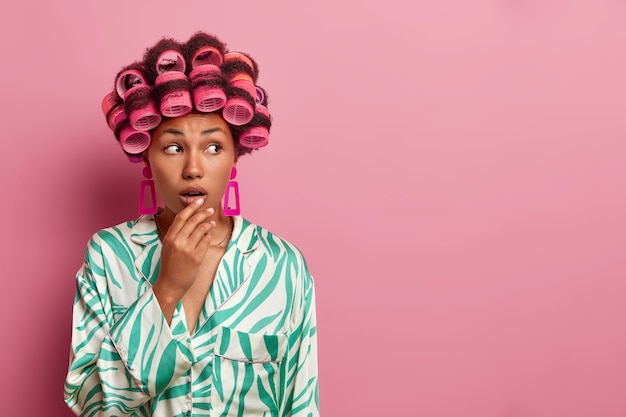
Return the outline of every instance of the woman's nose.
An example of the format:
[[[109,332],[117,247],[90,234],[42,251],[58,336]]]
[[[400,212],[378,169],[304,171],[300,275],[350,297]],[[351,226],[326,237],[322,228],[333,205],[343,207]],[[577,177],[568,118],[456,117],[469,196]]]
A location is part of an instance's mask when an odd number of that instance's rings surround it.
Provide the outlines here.
[[[183,172],[183,177],[187,179],[202,178],[203,174],[203,169],[201,159],[200,161],[201,156],[194,153],[190,153],[187,157]]]

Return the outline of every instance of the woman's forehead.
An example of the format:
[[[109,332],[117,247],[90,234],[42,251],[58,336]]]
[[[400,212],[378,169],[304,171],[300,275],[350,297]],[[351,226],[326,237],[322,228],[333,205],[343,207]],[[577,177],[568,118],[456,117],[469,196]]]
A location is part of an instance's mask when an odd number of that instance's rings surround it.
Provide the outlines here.
[[[222,116],[216,113],[206,113],[194,112],[183,116],[172,118],[163,119],[161,123],[154,131],[155,136],[160,134],[165,131],[175,130],[187,134],[201,133],[207,131],[223,131],[225,134],[230,135],[230,130],[228,125],[222,117]]]

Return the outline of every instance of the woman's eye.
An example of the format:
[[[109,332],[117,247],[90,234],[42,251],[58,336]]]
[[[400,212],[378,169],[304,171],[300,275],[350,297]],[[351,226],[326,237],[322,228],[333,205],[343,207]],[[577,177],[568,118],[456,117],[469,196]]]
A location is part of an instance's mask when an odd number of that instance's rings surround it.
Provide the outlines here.
[[[176,145],[171,145],[167,147],[164,150],[166,154],[174,154],[182,152],[182,148],[180,146]]]
[[[221,150],[221,146],[217,144],[212,144],[207,147],[207,151],[212,154],[217,154]]]

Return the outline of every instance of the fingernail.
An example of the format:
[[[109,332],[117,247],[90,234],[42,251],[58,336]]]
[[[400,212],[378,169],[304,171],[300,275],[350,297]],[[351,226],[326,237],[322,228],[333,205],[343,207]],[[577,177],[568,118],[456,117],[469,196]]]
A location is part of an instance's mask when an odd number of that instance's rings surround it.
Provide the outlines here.
[[[199,205],[203,204],[204,203],[204,199],[202,198],[195,200],[195,203]]]
[[[206,210],[210,213],[213,213],[214,211],[214,209],[213,208],[209,208]]]

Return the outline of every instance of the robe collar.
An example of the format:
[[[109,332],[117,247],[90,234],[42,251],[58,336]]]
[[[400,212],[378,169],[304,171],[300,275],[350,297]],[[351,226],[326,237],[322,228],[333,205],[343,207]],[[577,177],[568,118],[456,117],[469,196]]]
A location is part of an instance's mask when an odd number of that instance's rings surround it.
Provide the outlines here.
[[[130,238],[132,242],[140,245],[139,252],[136,256],[134,262],[137,269],[147,281],[153,284],[156,279],[155,269],[158,262],[149,262],[148,264],[153,266],[147,266],[146,261],[148,257],[153,258],[155,255],[160,254],[161,244],[158,235],[155,218],[153,215],[142,215],[132,223]],[[234,224],[230,240],[223,258],[227,263],[241,255],[247,259],[251,253],[255,251],[259,245],[259,238],[258,227],[252,224],[247,220],[240,216],[233,216]],[[156,256],[157,261],[160,256]]]

